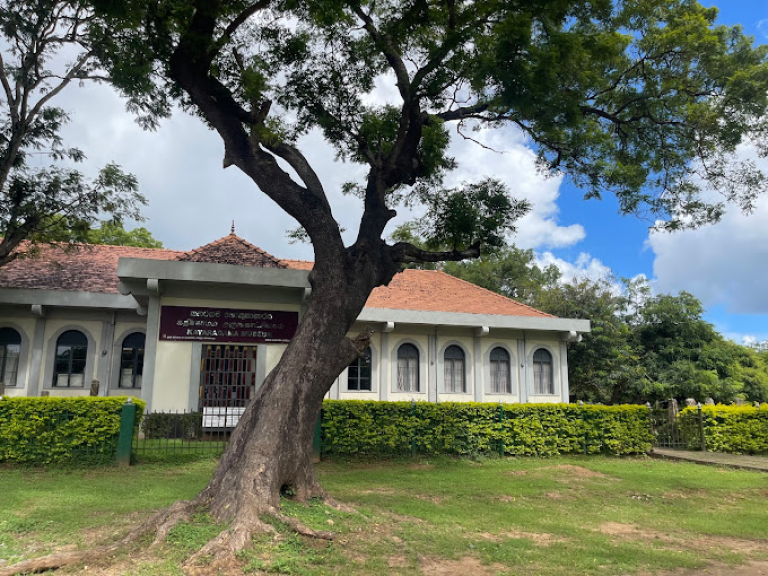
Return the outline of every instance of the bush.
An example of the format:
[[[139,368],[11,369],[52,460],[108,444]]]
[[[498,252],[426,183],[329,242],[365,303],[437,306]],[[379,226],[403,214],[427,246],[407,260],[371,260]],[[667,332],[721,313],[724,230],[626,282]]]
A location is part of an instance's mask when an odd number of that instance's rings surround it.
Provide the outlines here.
[[[744,406],[735,406],[719,405],[702,407],[702,419],[707,450],[714,452],[755,454],[768,453],[768,405],[764,404],[759,408]],[[683,431],[684,437],[695,436],[695,441],[689,441],[689,445],[698,446],[698,427],[694,431],[692,426],[684,426]],[[696,412],[697,408],[690,407],[681,411],[681,418]],[[687,421],[694,421],[692,417]]]
[[[202,412],[178,413],[166,413],[158,412],[156,413],[150,413],[145,415],[142,423],[142,430],[146,439],[183,439],[187,440],[198,439],[202,437]]]
[[[649,430],[648,411],[644,406],[580,406],[569,404],[520,404],[396,402],[378,401],[326,400],[323,406],[322,429],[323,453],[343,455],[371,455],[416,453],[474,455],[496,453],[511,455],[549,456],[573,453],[635,454],[649,452],[652,438]]]
[[[95,397],[23,397],[16,398],[0,397],[0,462],[43,465],[69,463],[110,463],[114,460],[119,434],[122,407],[128,397],[99,398]],[[138,426],[145,404],[142,400],[133,399],[137,406],[136,426]]]

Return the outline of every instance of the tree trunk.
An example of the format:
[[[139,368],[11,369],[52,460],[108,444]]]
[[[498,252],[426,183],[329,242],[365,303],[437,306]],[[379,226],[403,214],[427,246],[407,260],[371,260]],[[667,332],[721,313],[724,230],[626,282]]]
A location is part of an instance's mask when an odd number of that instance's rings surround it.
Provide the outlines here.
[[[368,343],[366,338],[354,342],[345,336],[368,296],[358,286],[356,299],[338,287],[314,293],[296,333],[277,366],[269,375],[253,400],[242,415],[210,483],[198,498],[210,508],[211,515],[218,521],[233,521],[234,528],[249,531],[260,524],[259,515],[279,513],[281,493],[286,493],[301,501],[324,494],[315,478],[312,463],[312,441],[323,398],[341,371],[363,351]]]

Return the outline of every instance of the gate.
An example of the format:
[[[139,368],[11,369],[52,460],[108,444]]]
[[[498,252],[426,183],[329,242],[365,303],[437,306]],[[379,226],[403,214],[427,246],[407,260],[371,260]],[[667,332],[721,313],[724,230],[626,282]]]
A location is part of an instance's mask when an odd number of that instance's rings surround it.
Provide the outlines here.
[[[699,450],[706,451],[706,445],[704,433],[701,409],[697,411],[678,412],[676,401],[657,402],[655,406],[650,407],[649,412],[650,425],[655,447],[689,450]]]
[[[234,428],[248,403],[255,394],[257,348],[253,346],[231,345],[204,345],[201,363],[201,376],[199,394],[199,409],[203,416],[203,429],[229,429]]]

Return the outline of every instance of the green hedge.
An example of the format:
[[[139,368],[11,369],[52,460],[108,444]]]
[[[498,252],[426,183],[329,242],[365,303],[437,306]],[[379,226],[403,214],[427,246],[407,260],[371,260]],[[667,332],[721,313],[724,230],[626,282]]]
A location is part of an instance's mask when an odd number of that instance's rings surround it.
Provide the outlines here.
[[[120,418],[122,407],[128,397],[101,398],[97,397],[20,397],[16,398],[0,397],[0,462],[41,465],[69,463],[77,464],[110,463],[114,460],[120,428]],[[142,400],[133,399],[137,406],[136,426],[140,420],[145,404]]]
[[[571,404],[518,404],[397,402],[341,400],[326,400],[323,405],[322,432],[322,453],[343,455],[420,454],[445,454],[474,455],[496,453],[511,455],[549,456],[573,453],[635,454],[649,452],[652,439],[649,429],[648,412],[644,406],[579,406]]]
[[[768,404],[764,404],[760,407],[719,405],[702,407],[702,420],[707,450],[714,452],[760,454],[768,453]],[[696,414],[697,408],[690,407],[681,411],[681,422],[689,424],[683,426],[683,434],[686,439],[691,438],[688,444],[697,449],[699,442],[697,419],[690,417]],[[691,424],[696,421],[696,428]]]
[[[145,438],[150,439],[183,439],[187,440],[198,439],[202,438],[202,422],[203,416],[202,412],[178,413],[168,413],[159,412],[147,414],[142,421],[141,428]]]

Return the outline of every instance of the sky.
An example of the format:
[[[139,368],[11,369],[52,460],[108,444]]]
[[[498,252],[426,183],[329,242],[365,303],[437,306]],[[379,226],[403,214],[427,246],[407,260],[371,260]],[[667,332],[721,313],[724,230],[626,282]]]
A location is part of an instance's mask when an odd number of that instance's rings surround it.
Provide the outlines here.
[[[768,197],[762,198],[749,217],[731,208],[720,223],[695,230],[670,234],[649,233],[649,222],[618,214],[617,204],[612,198],[584,201],[582,192],[563,178],[542,176],[536,168],[533,153],[519,133],[510,128],[476,135],[498,153],[460,139],[452,144],[451,152],[460,162],[460,169],[450,177],[449,184],[476,181],[489,174],[505,182],[515,197],[529,199],[533,210],[517,223],[517,233],[509,240],[518,246],[533,249],[542,264],[556,263],[567,278],[587,276],[647,277],[655,293],[676,293],[684,289],[701,299],[707,311],[705,318],[726,336],[738,342],[768,341]],[[71,123],[64,129],[68,144],[80,147],[88,157],[89,170],[113,161],[137,176],[142,193],[149,199],[144,226],[168,248],[188,250],[227,235],[234,220],[237,234],[279,258],[312,259],[311,245],[289,244],[285,233],[298,225],[264,195],[237,168],[222,169],[223,146],[218,135],[205,128],[199,119],[179,112],[163,122],[156,132],[144,132],[134,121],[120,98],[105,86],[87,85],[69,88],[57,98],[58,105],[71,112]],[[363,167],[337,162],[333,152],[318,133],[310,133],[299,144],[318,173],[330,197],[336,219],[347,229],[346,239],[352,241],[361,212],[360,200],[337,193],[343,183],[363,176]],[[759,43],[768,43],[768,3],[763,0],[717,0],[721,23],[740,24]],[[413,216],[401,211],[388,230]],[[384,98],[390,88],[383,84],[377,93]]]

